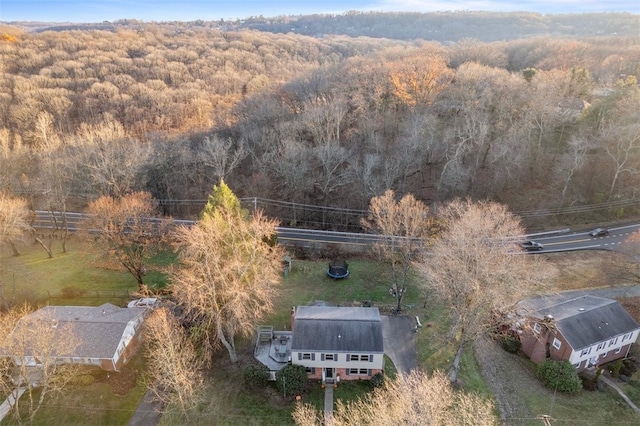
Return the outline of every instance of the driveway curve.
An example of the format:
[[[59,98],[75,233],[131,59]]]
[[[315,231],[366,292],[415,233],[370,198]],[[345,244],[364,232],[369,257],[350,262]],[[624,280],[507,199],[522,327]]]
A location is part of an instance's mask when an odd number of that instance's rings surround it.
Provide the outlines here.
[[[395,316],[382,316],[382,327],[384,350],[385,354],[392,360],[398,372],[406,374],[412,370],[417,369],[418,363],[417,364],[416,338],[414,318],[410,316],[401,315]]]

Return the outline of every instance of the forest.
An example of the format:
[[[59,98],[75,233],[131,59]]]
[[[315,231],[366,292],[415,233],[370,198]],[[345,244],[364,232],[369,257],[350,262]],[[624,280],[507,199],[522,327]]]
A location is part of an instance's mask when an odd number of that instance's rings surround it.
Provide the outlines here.
[[[254,18],[241,22],[142,22],[134,20],[74,27],[0,23],[0,190],[26,197],[33,209],[83,211],[88,203],[103,195],[118,196],[146,190],[175,218],[194,218],[214,184],[223,179],[240,198],[252,200],[284,225],[356,230],[371,198],[393,188],[399,196],[410,193],[431,206],[460,196],[502,202],[515,212],[535,212],[595,205],[613,206],[622,201],[636,199],[640,177],[640,90],[637,79],[640,69],[639,16],[630,14],[603,14],[573,17],[560,15],[459,13],[454,16],[349,13],[337,16]],[[526,221],[532,227],[568,219],[533,214]],[[285,33],[275,25],[285,20],[291,29]],[[630,214],[632,207],[615,210],[616,215]],[[304,22],[310,35],[301,34]],[[591,215],[602,210],[586,209]]]

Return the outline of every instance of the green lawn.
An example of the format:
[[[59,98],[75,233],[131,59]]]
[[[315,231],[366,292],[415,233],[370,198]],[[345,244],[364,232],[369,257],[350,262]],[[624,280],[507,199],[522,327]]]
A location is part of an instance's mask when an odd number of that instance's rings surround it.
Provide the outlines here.
[[[14,257],[6,246],[0,252],[0,279],[3,285],[5,297],[10,300],[20,302],[26,300],[38,304],[48,303],[54,305],[97,305],[107,302],[122,306],[138,289],[135,279],[127,272],[94,252],[90,245],[72,237],[67,244],[67,252],[63,253],[59,242],[52,243],[54,257],[50,259],[39,245],[34,244],[21,248],[19,256]],[[166,266],[176,261],[176,255],[170,250],[154,256],[147,266],[148,271],[144,281],[151,289],[162,289],[167,283]]]
[[[139,353],[130,362],[122,373],[108,373],[96,368],[84,367],[85,375],[94,377],[93,383],[80,385],[72,385],[65,388],[63,394],[56,394],[46,399],[41,409],[37,413],[33,424],[37,426],[64,425],[118,426],[126,425],[136,409],[146,390],[141,377],[144,371],[144,360]],[[19,424],[9,415],[1,425],[15,425]]]

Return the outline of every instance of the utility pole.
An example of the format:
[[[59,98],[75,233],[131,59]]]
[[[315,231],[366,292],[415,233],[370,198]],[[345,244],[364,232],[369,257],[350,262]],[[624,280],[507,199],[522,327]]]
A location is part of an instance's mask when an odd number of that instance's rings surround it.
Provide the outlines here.
[[[544,426],[551,426],[551,421],[552,419],[550,415],[542,415],[538,417],[537,418],[537,419],[541,419],[543,422]]]

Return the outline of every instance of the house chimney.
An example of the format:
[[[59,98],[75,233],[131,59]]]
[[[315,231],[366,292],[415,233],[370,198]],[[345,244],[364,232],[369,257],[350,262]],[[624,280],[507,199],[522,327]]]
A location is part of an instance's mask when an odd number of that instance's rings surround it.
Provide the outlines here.
[[[292,307],[291,310],[290,326],[290,330],[293,331],[294,327],[295,316],[296,310],[295,312],[295,307]]]

